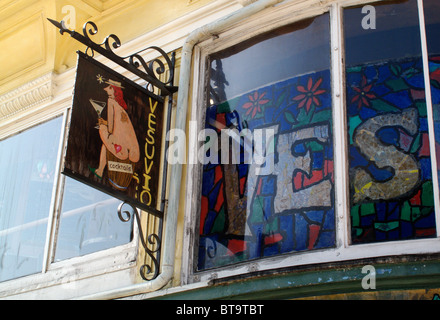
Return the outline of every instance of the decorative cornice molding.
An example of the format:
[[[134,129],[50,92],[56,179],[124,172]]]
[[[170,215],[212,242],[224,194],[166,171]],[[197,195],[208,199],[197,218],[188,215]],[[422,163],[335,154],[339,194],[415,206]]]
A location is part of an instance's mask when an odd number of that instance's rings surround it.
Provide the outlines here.
[[[51,72],[31,81],[20,87],[4,94],[5,95],[0,95],[0,122],[3,120],[37,105],[51,101],[53,97],[54,88],[53,73]]]

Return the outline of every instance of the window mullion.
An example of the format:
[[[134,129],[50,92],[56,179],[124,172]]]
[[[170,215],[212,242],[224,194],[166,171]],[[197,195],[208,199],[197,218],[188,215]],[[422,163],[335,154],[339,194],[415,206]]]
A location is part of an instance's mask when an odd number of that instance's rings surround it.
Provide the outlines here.
[[[429,138],[431,163],[432,167],[432,174],[434,198],[435,211],[437,236],[439,235],[440,225],[440,203],[439,194],[438,175],[435,143],[434,126],[434,119],[432,101],[430,80],[429,63],[426,33],[423,0],[418,0],[418,6],[419,20],[421,44],[424,76],[426,105],[427,109]]]
[[[333,85],[332,89],[333,113],[334,154],[335,178],[336,216],[335,214],[337,232],[336,230],[337,247],[347,247],[349,244],[349,218],[350,216],[348,206],[349,201],[348,192],[348,174],[346,165],[348,157],[347,150],[346,134],[345,97],[344,55],[342,17],[342,8],[338,3],[334,3],[331,7],[330,13],[331,49],[331,65],[332,81]]]
[[[64,144],[66,132],[67,125],[68,111],[63,112],[63,124],[60,129],[60,139],[58,149],[57,160],[55,170],[54,182],[52,192],[51,201],[48,220],[45,243],[43,263],[42,270],[43,273],[48,272],[47,271],[52,260],[54,243],[56,241],[55,236],[56,232],[55,228],[56,221],[57,208],[59,201],[60,188],[62,179],[61,178],[61,172],[62,155],[64,148]]]

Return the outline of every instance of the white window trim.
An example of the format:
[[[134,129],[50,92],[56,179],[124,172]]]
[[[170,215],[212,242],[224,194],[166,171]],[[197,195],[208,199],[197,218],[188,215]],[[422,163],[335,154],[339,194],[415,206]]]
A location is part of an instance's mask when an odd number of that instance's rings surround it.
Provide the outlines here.
[[[308,0],[284,3],[260,12],[249,19],[220,32],[210,39],[198,44],[193,50],[192,93],[190,120],[196,121],[199,127],[203,128],[206,105],[205,87],[206,59],[208,55],[234,45],[261,33],[275,29],[281,26],[329,12],[330,14],[332,95],[334,132],[335,196],[336,248],[287,253],[201,271],[195,271],[198,237],[201,189],[201,164],[188,164],[186,177],[185,230],[182,261],[182,285],[199,282],[205,282],[213,279],[245,274],[250,272],[312,264],[317,264],[397,255],[428,254],[440,252],[440,217],[438,196],[436,198],[437,237],[428,239],[407,240],[350,245],[350,220],[348,170],[344,162],[348,157],[348,148],[345,136],[346,129],[345,104],[345,76],[342,13],[344,7],[377,2],[356,0],[340,1],[335,0],[323,1]],[[194,143],[197,139],[196,129],[189,133],[190,154],[196,152],[190,146],[197,147]],[[433,165],[433,181],[437,181],[435,153],[431,153]],[[430,137],[432,137],[433,127],[431,122],[430,127]],[[434,191],[438,195],[438,185]]]

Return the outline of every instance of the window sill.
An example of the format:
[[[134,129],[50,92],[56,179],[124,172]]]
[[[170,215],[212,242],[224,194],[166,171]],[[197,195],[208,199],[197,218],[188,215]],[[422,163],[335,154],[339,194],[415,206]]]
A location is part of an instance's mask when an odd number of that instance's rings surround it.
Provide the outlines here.
[[[90,294],[133,284],[136,280],[138,273],[136,257],[138,252],[136,244],[137,240],[130,243],[103,251],[69,259],[51,264],[48,271],[10,280],[0,283],[0,299],[6,299],[10,298],[15,299],[71,299],[86,293]]]
[[[431,239],[409,240],[381,243],[361,244],[346,246],[342,246],[331,249],[314,250],[305,252],[289,253],[241,263],[213,269],[195,272],[189,275],[187,283],[194,283],[208,281],[220,281],[218,279],[224,279],[244,275],[255,272],[264,272],[270,270],[281,270],[285,268],[302,267],[319,264],[340,263],[357,260],[378,259],[391,256],[400,257],[404,257],[410,255],[433,255],[440,254],[440,238],[433,238]]]

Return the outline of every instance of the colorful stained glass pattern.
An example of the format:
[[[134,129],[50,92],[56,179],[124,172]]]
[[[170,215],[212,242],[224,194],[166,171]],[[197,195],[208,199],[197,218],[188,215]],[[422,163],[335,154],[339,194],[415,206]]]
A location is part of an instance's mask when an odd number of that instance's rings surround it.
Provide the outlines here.
[[[440,103],[440,41],[438,40],[440,35],[440,3],[436,0],[424,0],[423,3],[425,16],[427,44],[429,59],[430,87],[431,91],[435,139],[435,145],[437,164],[438,175],[440,180]]]
[[[203,176],[200,219],[198,256],[198,270],[206,269],[283,253],[333,247],[335,243],[334,187],[330,72],[326,70],[293,78],[249,92],[226,102],[211,106],[206,111],[206,128],[216,130],[220,137],[220,128],[236,128],[240,131],[246,128],[254,132],[259,128],[273,128],[275,133],[272,143],[274,154],[273,170],[268,174],[255,174],[255,163],[246,163],[243,158],[245,148],[241,149],[241,164],[207,164],[203,166]],[[223,144],[220,153],[225,150]]]
[[[352,243],[362,243],[432,237],[436,235],[427,116],[424,86],[422,58],[409,58],[348,68],[346,73],[347,81],[347,114],[349,149]]]
[[[435,145],[437,164],[437,168],[439,180],[440,185],[440,55],[430,56],[429,61],[430,78],[431,86],[431,91],[433,111],[434,125],[435,141]]]

